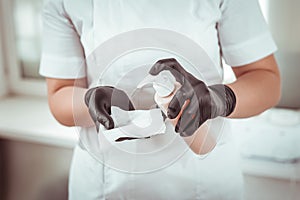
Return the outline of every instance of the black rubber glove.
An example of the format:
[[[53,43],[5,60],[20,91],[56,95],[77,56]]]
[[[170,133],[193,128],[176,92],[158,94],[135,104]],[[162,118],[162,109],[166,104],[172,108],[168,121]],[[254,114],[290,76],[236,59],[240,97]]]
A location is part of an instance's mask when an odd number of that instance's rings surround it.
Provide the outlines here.
[[[236,103],[236,98],[234,92],[227,86],[222,84],[207,86],[203,81],[199,80],[189,73],[178,63],[176,59],[172,58],[160,60],[156,63],[152,67],[149,72],[151,75],[155,75],[159,74],[162,70],[169,70],[173,74],[176,79],[182,86],[176,93],[170,103],[168,107],[168,117],[172,119],[176,118],[180,111],[186,100],[191,100],[187,106],[184,110],[175,128],[176,133],[177,131],[182,136],[191,136],[203,123],[209,119],[212,119],[219,116],[226,116],[230,115],[233,111],[235,107]]]
[[[101,86],[89,89],[85,95],[85,102],[89,109],[89,112],[96,126],[97,132],[99,131],[99,127],[101,123],[106,129],[110,129],[114,128],[114,122],[110,115],[111,115],[111,108],[112,106],[116,106],[122,109],[127,111],[131,110],[135,110],[135,109],[131,101],[125,92],[116,88],[108,86]]]

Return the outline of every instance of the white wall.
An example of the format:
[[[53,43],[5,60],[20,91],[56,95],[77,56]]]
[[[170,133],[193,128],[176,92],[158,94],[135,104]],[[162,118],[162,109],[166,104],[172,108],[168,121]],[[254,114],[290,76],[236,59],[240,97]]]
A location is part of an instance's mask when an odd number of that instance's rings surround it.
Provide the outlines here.
[[[278,51],[275,53],[276,57],[279,67],[281,75],[282,96],[280,101],[278,105],[287,108],[300,108],[300,101],[299,103],[300,95],[299,89],[300,81],[299,77],[300,71],[300,65],[299,67],[300,59],[300,21],[299,23],[300,15],[299,9],[300,7],[300,0],[269,0],[269,9],[268,16],[269,26],[278,47]]]
[[[300,22],[299,24],[300,15],[299,11],[300,5],[300,0],[269,0],[269,10],[268,15],[270,28],[277,43],[281,50],[285,52],[300,53],[300,41],[299,37],[300,33]]]

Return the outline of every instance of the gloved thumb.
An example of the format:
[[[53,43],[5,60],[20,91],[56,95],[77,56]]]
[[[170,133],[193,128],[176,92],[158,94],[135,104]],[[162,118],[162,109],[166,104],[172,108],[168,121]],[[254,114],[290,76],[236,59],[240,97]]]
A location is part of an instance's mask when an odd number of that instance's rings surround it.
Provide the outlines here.
[[[107,130],[115,128],[114,127],[114,122],[111,116],[106,112],[105,112],[101,114],[97,119],[98,122],[104,126]],[[97,124],[96,125],[97,127]]]
[[[177,117],[181,110],[186,100],[188,100],[188,97],[187,97],[185,92],[183,88],[181,87],[175,94],[170,103],[169,102],[168,111],[168,118],[173,119]]]

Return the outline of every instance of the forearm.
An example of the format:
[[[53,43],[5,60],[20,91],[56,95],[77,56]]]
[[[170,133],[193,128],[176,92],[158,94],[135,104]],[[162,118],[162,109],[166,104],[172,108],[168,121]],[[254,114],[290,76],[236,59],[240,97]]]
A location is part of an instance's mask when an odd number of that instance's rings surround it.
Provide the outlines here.
[[[51,110],[52,114],[53,114],[57,121],[66,126],[77,126],[88,127],[93,126],[93,122],[89,114],[88,109],[84,102],[84,96],[87,90],[88,89],[78,87],[70,86],[66,86],[56,91],[53,95],[49,96],[49,103]]]
[[[193,152],[200,155],[206,154],[210,152],[216,145],[216,139],[212,137],[211,133],[207,124],[205,122],[203,125],[198,128],[192,136],[187,137],[183,137],[184,140]]]
[[[236,96],[236,106],[232,114],[228,117],[233,118],[239,118],[250,117],[258,114],[262,112],[271,107],[275,106],[279,100],[280,96],[280,78],[279,73],[276,65],[275,70],[259,69],[249,71],[240,75],[234,83],[228,85],[234,92]],[[268,62],[264,63],[268,65]]]

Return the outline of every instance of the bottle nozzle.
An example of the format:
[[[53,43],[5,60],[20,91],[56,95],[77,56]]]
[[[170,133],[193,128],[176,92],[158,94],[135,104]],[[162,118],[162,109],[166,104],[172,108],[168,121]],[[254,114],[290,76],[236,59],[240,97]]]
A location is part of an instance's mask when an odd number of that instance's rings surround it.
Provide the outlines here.
[[[176,80],[174,76],[168,71],[161,71],[157,76],[149,75],[144,78],[138,85],[137,88],[141,88],[151,83],[159,96],[164,97],[168,96],[173,92],[175,88],[175,84]]]
[[[140,89],[146,86],[147,85],[151,84],[152,85],[155,81],[156,77],[152,75],[148,74],[150,75],[148,75],[138,84],[137,88]]]

